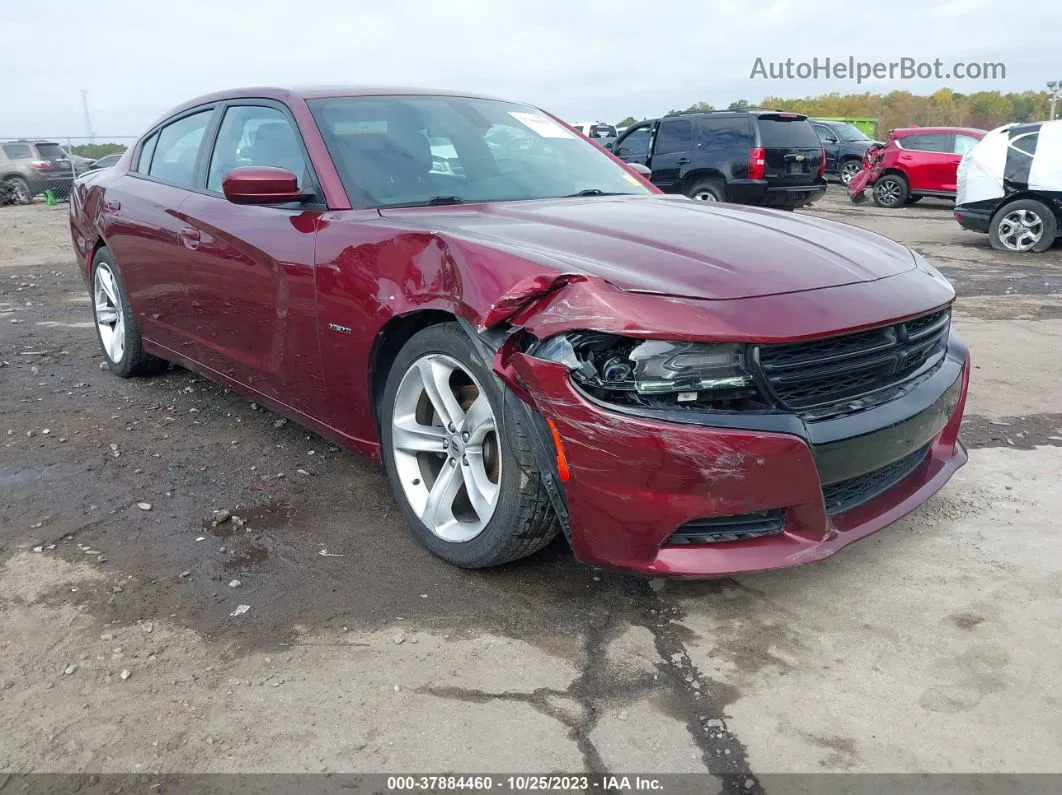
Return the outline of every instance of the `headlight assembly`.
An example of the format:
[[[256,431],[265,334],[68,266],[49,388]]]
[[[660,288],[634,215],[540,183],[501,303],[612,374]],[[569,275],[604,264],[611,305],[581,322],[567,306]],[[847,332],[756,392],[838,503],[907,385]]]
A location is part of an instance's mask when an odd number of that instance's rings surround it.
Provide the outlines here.
[[[574,381],[592,396],[607,402],[658,408],[677,407],[719,410],[751,410],[767,408],[745,365],[745,345],[733,343],[704,344],[658,340],[641,340],[595,332],[577,332],[556,336],[539,346],[534,355],[540,358],[561,363],[570,369]]]

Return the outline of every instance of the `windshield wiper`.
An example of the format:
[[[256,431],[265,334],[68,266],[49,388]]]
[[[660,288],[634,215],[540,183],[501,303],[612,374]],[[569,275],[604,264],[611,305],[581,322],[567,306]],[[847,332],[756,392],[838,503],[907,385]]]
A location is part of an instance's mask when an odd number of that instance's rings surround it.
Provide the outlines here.
[[[634,195],[626,192],[609,192],[596,188],[591,188],[589,189],[585,189],[572,194],[565,195],[561,198],[568,198],[590,196],[605,196],[628,195]]]
[[[425,200],[399,203],[385,205],[385,207],[395,208],[448,205],[464,204],[464,199],[454,195],[440,195],[431,197]]]

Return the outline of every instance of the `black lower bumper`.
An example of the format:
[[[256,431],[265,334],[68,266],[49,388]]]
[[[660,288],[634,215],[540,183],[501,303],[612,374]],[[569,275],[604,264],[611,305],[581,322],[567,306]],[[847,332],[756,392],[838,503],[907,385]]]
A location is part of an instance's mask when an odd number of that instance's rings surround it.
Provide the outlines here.
[[[735,180],[727,185],[727,199],[731,202],[770,207],[801,207],[815,202],[825,194],[827,187],[826,179],[820,178],[809,184],[803,185],[773,185],[765,180]]]
[[[966,205],[956,205],[953,216],[963,229],[987,234],[995,208],[989,208]]]

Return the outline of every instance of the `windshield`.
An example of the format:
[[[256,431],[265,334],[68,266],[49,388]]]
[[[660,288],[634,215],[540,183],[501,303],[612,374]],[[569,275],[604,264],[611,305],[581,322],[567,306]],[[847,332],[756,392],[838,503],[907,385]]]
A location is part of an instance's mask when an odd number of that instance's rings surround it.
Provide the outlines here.
[[[554,198],[581,194],[651,194],[650,190],[600,150],[535,108],[500,101],[444,96],[372,96],[310,100],[310,106],[353,205],[361,208],[435,203],[488,202]]]
[[[839,136],[845,141],[853,142],[860,141],[866,141],[871,140],[864,133],[854,126],[848,123],[844,123],[834,125],[834,129],[838,132]]]

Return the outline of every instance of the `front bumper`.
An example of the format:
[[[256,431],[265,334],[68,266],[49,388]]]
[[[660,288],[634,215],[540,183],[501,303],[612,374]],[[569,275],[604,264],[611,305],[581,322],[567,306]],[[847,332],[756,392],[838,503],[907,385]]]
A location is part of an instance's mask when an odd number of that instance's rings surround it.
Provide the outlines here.
[[[511,364],[538,412],[554,423],[571,477],[563,486],[574,554],[587,563],[640,573],[692,577],[713,577],[774,569],[820,560],[901,518],[938,491],[968,458],[958,436],[969,380],[969,353],[953,334],[944,362],[934,375],[900,398],[861,413],[818,423],[806,423],[790,414],[695,415],[676,413],[665,418],[623,413],[594,403],[573,386],[566,367],[518,353]],[[673,546],[667,542],[680,527],[697,520],[778,510],[785,511],[781,533],[745,540]],[[916,467],[881,493],[842,511],[828,515],[823,489],[919,453],[924,447],[927,451]]]

